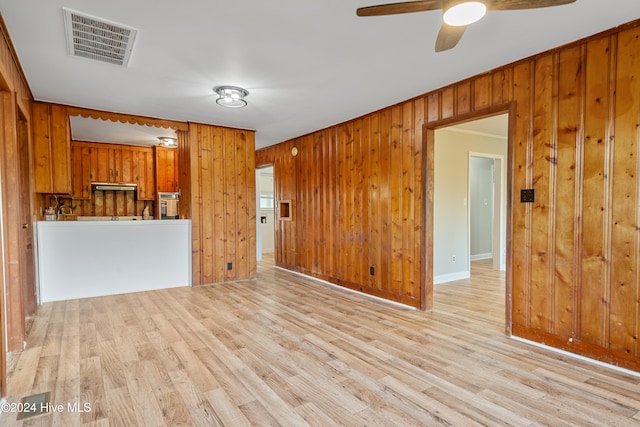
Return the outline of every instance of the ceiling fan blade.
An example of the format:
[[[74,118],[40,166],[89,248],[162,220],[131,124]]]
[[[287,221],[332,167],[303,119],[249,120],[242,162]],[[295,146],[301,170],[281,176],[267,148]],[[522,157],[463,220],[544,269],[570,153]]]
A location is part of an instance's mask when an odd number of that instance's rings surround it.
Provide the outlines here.
[[[456,46],[462,37],[466,29],[466,26],[451,26],[443,23],[441,28],[438,34],[435,46],[435,51],[440,52],[451,49]]]
[[[397,14],[418,12],[431,10],[442,9],[442,0],[427,0],[425,1],[413,1],[407,2],[386,4],[366,7],[358,8],[356,12],[358,16],[377,16]]]
[[[486,5],[488,10],[516,10],[527,9],[540,8],[564,5],[574,3],[576,0],[486,0]]]

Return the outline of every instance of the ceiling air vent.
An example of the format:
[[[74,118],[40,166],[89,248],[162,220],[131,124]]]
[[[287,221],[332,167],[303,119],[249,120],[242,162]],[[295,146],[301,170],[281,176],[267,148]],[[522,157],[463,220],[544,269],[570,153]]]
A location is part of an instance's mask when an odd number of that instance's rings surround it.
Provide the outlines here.
[[[71,55],[84,58],[127,67],[135,38],[137,33],[136,29],[71,10],[63,7],[68,50]]]

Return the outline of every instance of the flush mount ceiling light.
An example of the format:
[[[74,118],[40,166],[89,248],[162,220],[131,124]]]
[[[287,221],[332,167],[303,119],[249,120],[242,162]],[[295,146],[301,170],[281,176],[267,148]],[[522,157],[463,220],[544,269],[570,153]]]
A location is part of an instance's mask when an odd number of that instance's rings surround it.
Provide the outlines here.
[[[444,8],[443,19],[446,24],[453,26],[465,26],[478,21],[485,15],[487,9],[484,3],[477,1],[459,1],[453,0],[445,3]]]
[[[173,147],[177,146],[177,138],[164,136],[158,137],[159,140],[161,145],[169,147]]]
[[[213,88],[213,91],[219,96],[216,103],[222,106],[233,108],[238,108],[246,106],[248,104],[244,98],[250,93],[245,89],[234,86],[218,86]]]

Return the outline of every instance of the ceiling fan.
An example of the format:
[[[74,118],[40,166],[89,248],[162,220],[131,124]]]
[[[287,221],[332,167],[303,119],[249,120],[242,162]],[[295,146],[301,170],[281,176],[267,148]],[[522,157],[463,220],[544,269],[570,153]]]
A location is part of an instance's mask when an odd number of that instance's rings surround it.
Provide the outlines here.
[[[487,10],[515,10],[539,8],[563,5],[575,2],[575,0],[479,0],[475,1],[459,0],[424,0],[385,4],[373,6],[358,8],[356,12],[358,16],[377,16],[417,12],[443,9],[443,23],[438,34],[435,46],[436,53],[455,47],[460,40],[468,25],[481,19]]]

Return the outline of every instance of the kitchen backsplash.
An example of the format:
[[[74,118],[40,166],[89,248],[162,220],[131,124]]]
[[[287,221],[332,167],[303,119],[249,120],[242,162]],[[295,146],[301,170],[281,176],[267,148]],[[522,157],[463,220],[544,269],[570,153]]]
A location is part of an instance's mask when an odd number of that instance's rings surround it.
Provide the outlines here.
[[[94,191],[90,199],[71,199],[70,197],[58,196],[56,201],[56,197],[52,195],[42,195],[41,207],[46,208],[50,206],[55,207],[57,203],[72,208],[72,213],[81,216],[141,216],[145,207],[149,206],[149,214],[155,217],[155,201],[151,200],[143,201],[136,200],[133,192],[117,191]]]

